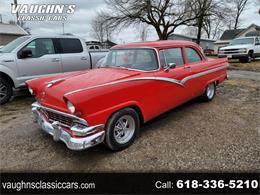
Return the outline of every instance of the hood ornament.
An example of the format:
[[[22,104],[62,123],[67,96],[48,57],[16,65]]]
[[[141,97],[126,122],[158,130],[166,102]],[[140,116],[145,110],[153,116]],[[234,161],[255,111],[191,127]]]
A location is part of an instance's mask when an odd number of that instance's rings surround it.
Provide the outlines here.
[[[61,78],[61,79],[52,80],[52,81],[45,83],[47,84],[46,87],[49,88],[58,83],[65,80],[65,78]]]

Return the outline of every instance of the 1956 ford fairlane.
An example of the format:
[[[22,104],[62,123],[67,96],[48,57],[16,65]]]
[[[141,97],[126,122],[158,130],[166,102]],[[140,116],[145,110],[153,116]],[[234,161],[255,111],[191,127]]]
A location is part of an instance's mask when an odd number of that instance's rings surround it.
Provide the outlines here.
[[[132,43],[113,47],[108,54],[100,67],[96,69],[63,74],[27,81],[27,85],[30,92],[36,96],[37,102],[32,104],[32,110],[34,119],[44,131],[52,135],[54,140],[60,140],[64,142],[70,150],[80,150],[85,149],[103,142],[112,150],[121,150],[131,145],[137,136],[139,131],[140,125],[165,112],[187,101],[199,96],[205,101],[209,101],[214,98],[216,91],[216,86],[225,80],[227,76],[226,68],[228,63],[226,58],[216,59],[207,59],[203,54],[200,47],[196,43],[185,41],[160,41],[156,42],[148,42]]]

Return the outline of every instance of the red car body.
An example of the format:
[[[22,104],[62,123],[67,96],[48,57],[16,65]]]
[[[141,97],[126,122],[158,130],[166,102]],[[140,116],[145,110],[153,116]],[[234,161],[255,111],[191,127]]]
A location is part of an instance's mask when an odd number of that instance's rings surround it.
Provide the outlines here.
[[[27,85],[32,90],[36,97],[38,104],[43,108],[57,113],[67,117],[74,116],[79,119],[83,119],[88,127],[98,127],[90,135],[102,132],[102,136],[92,146],[104,140],[104,133],[107,122],[113,113],[126,107],[130,107],[136,110],[140,115],[141,119],[144,123],[161,114],[179,105],[203,94],[207,86],[211,83],[218,84],[224,81],[227,76],[226,68],[228,63],[226,58],[214,59],[206,59],[199,46],[192,42],[184,41],[160,41],[154,42],[132,43],[113,47],[112,49],[146,48],[155,50],[159,66],[157,70],[147,71],[118,68],[110,68],[110,67],[63,74],[27,81]],[[171,48],[181,48],[184,64],[171,69],[165,70],[160,59],[160,51]],[[80,136],[73,133],[70,126],[61,126],[65,119],[57,117],[49,121],[49,115],[45,114],[45,120],[51,123],[58,121],[62,130],[67,132],[69,139],[79,139],[88,137],[89,135]],[[189,63],[186,55],[185,48],[191,48],[199,54],[201,62]],[[73,114],[68,110],[67,101],[71,102],[74,106],[76,110]],[[69,146],[66,140],[60,139],[65,142],[70,149],[84,149],[91,146],[84,146],[73,147]]]

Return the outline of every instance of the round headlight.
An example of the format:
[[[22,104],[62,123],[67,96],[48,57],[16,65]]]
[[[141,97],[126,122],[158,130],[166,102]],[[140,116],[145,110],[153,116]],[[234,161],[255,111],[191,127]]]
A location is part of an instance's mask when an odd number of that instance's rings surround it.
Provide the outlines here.
[[[32,96],[33,95],[34,95],[33,89],[29,87],[28,88],[28,89]]]
[[[73,104],[71,102],[67,101],[67,107],[70,112],[73,113],[75,112],[75,108]]]

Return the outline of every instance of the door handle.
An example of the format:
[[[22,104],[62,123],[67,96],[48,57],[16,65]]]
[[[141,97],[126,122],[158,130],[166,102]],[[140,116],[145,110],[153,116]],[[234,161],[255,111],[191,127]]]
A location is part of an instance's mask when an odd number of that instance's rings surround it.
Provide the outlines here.
[[[54,58],[53,57],[52,62],[59,62],[61,60],[58,58]]]
[[[87,60],[87,57],[83,57],[85,56],[81,57],[81,60]]]
[[[184,66],[184,69],[188,69],[192,67],[189,66]]]

